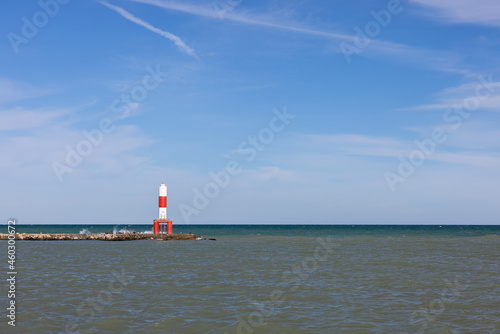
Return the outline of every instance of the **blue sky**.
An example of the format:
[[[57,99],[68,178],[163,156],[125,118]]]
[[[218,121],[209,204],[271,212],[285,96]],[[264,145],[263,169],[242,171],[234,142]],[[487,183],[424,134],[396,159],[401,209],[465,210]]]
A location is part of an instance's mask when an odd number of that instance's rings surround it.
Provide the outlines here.
[[[498,190],[500,185],[500,57],[500,5],[494,0],[334,1],[280,1],[216,0],[212,1],[118,0],[98,1],[66,0],[18,1],[2,1],[0,13],[1,34],[0,69],[1,219],[16,218],[22,223],[150,223],[157,215],[157,193],[160,182],[168,184],[168,215],[176,223],[308,223],[349,224],[362,223],[499,224]]]

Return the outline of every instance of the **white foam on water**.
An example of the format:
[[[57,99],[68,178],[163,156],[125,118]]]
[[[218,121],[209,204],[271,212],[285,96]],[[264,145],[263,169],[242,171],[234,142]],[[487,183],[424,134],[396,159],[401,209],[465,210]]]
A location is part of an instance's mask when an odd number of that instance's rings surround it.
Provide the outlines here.
[[[121,233],[124,234],[129,233],[133,233],[134,231],[130,229],[123,229],[117,230],[116,227],[113,231],[113,234]]]
[[[113,229],[113,234],[122,233],[135,233],[137,232],[135,230],[128,228],[123,228],[119,229],[119,226],[115,226]],[[138,232],[136,233],[144,234],[153,234],[153,229],[149,230],[146,230],[142,232]]]
[[[125,228],[118,229],[119,227],[119,226],[115,226],[113,229],[113,234],[121,233],[123,234],[128,233],[132,233],[135,232],[131,229]]]

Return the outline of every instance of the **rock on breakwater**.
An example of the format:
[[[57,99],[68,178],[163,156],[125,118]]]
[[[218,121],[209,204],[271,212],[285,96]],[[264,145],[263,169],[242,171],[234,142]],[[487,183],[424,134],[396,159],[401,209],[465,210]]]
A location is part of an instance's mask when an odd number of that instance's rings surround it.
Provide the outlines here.
[[[87,234],[38,234],[16,233],[15,236],[15,240],[32,240],[37,241],[60,240],[90,240],[113,241],[125,241],[154,239],[167,240],[189,240],[197,238],[195,234],[154,234],[132,233],[119,233],[115,234],[111,233]],[[9,234],[0,234],[0,240],[7,240]]]

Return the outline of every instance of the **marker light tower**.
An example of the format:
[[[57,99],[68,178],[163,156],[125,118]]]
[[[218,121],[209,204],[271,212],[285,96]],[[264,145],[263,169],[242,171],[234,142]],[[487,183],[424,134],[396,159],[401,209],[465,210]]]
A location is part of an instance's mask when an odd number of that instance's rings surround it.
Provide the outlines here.
[[[154,220],[154,234],[162,234],[166,233],[168,234],[172,234],[172,221],[167,218],[167,187],[163,182],[159,188],[159,218]]]

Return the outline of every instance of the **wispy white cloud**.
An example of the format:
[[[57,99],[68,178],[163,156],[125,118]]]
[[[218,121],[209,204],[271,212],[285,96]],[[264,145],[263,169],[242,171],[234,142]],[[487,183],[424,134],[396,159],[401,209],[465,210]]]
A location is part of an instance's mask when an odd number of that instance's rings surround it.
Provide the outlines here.
[[[49,111],[43,110],[28,110],[21,108],[14,108],[7,110],[0,110],[0,131],[16,130],[37,128],[48,125],[68,113],[66,110],[53,110]]]
[[[309,135],[300,135],[297,139],[297,144],[301,145],[305,145],[310,148],[308,152],[314,152],[341,155],[352,155],[366,156],[389,157],[395,156],[405,153],[411,145],[411,143],[386,136],[374,136],[358,134],[335,134]]]
[[[302,27],[297,24],[292,24],[280,23],[276,18],[263,15],[254,15],[242,12],[243,11],[233,11],[225,13],[224,18],[225,20],[232,21],[243,24],[267,27],[317,36],[342,40],[350,40],[354,37],[350,35],[323,31],[306,27]],[[170,1],[152,0],[129,0],[129,1],[147,4],[165,9],[187,13],[192,15],[205,17],[215,19],[220,19],[220,17],[216,10],[210,6],[195,5]]]
[[[175,45],[183,52],[194,57],[197,57],[193,49],[185,44],[185,42],[179,37],[169,32],[160,29],[153,26],[149,23],[135,16],[129,12],[120,7],[113,5],[103,1],[98,1],[103,5],[115,11],[128,20],[139,25],[144,27],[149,30],[174,42]]]
[[[436,102],[414,106],[402,109],[400,110],[441,110],[463,106],[467,99],[472,98],[476,98],[479,103],[478,108],[485,109],[496,110],[500,111],[500,81],[493,81],[491,73],[489,76],[479,76],[461,85],[444,89],[434,95]]]
[[[32,98],[44,96],[53,93],[55,89],[45,88],[38,88],[22,83],[16,82],[12,80],[5,78],[0,78],[0,103],[5,103],[17,101]]]
[[[500,7],[497,0],[411,0],[411,2],[425,7],[429,10],[424,13],[429,16],[433,17],[442,21],[443,19],[450,23],[466,23],[491,26],[500,26]]]
[[[383,136],[372,136],[357,134],[333,134],[331,135],[300,135],[294,139],[293,147],[301,143],[300,151],[306,152],[306,147],[311,148],[307,151],[310,156],[326,156],[330,157],[355,156],[362,158],[393,158],[397,160],[399,156],[408,156],[413,150],[418,149],[413,140]],[[434,153],[425,158],[429,160],[454,164],[493,168],[500,168],[500,159],[498,153],[499,144],[488,143],[486,140],[499,138],[492,133],[491,128],[488,124],[476,122],[473,128],[463,129],[469,139],[457,140],[452,138],[438,147]],[[480,132],[485,131],[484,136],[478,136],[476,132]],[[320,164],[324,159],[317,160]],[[426,134],[420,134],[424,139]]]
[[[463,151],[476,152],[500,152],[500,133],[498,130],[498,123],[486,120],[481,120],[471,116],[467,121],[462,124],[458,134],[450,138],[449,143],[450,146],[457,147]],[[495,114],[493,119],[499,118]]]
[[[4,157],[0,162],[0,171],[5,175],[17,176],[42,174],[49,178],[48,182],[57,184],[57,178],[50,167],[52,162],[57,161],[66,165],[67,146],[76,149],[77,144],[87,139],[81,132],[65,125],[61,122],[55,122],[31,133],[25,132],[16,136],[0,137],[3,148],[2,153]],[[117,126],[112,133],[105,134],[101,144],[92,147],[91,153],[86,156],[81,164],[73,168],[73,174],[83,175],[87,177],[100,174],[115,174],[150,161],[135,151],[152,144],[153,140],[142,135],[135,126]]]
[[[432,160],[454,164],[467,165],[478,167],[484,167],[498,169],[500,168],[500,158],[496,155],[485,153],[463,152],[456,153],[446,152],[441,153],[436,153],[435,156],[431,157]]]
[[[460,56],[449,51],[435,50],[422,47],[416,47],[404,44],[378,40],[372,40],[371,44],[362,51],[365,51],[365,56],[382,58],[396,61],[401,63],[412,64],[419,67],[441,72],[446,72],[463,75],[472,75],[469,69],[461,64],[462,60]]]
[[[252,177],[255,181],[264,182],[268,182],[274,180],[278,180],[292,182],[296,180],[298,176],[294,172],[275,166],[265,166],[267,167],[262,167],[254,171]]]
[[[468,71],[458,65],[459,59],[449,52],[437,51],[415,47],[399,43],[375,39],[371,39],[367,47],[360,50],[360,54],[388,57],[392,59],[397,59],[435,70],[449,72],[464,74],[468,74]],[[337,43],[345,42],[354,44],[356,35],[327,31],[308,26],[296,21],[281,18],[268,14],[258,14],[247,12],[238,7],[238,10],[230,11],[224,13],[224,20],[240,24],[256,26],[306,35],[318,38],[326,39]],[[220,20],[220,17],[217,11],[209,5],[195,5],[183,2],[155,0],[128,0],[130,1],[150,5],[172,11],[182,12],[196,16]],[[336,53],[341,53],[341,48],[337,45],[330,50]]]

